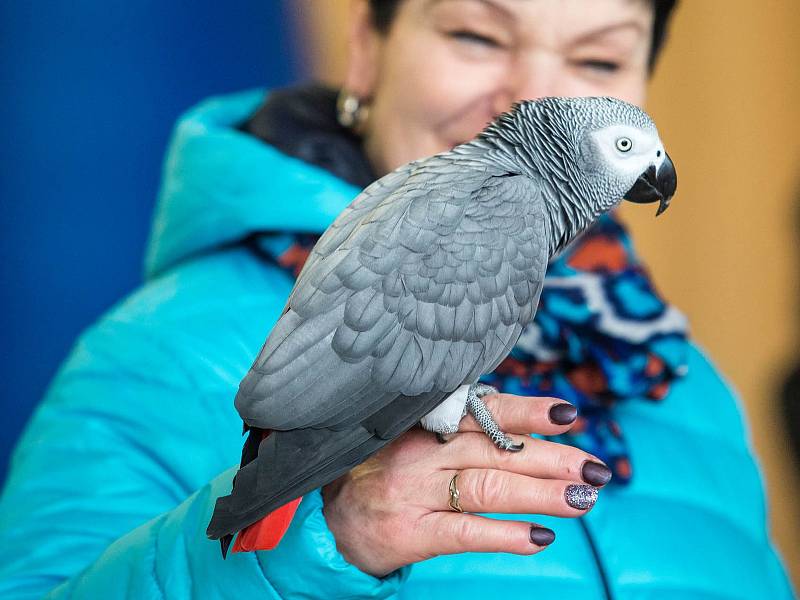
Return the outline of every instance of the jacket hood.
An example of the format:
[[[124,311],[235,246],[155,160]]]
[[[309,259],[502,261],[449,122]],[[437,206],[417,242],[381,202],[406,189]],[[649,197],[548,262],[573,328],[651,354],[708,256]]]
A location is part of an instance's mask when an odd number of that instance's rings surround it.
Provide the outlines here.
[[[172,136],[163,170],[163,178],[147,251],[145,274],[149,280],[187,259],[239,241],[256,232],[283,231],[321,233],[361,190],[323,169],[283,153],[259,139],[238,129],[264,102],[266,93],[263,89],[206,99],[180,117]]]

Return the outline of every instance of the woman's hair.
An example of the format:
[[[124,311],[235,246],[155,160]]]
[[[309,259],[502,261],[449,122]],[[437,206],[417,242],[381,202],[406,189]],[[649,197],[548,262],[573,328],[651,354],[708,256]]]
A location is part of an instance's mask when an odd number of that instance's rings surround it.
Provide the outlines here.
[[[653,69],[657,57],[666,39],[667,27],[670,16],[678,0],[652,0],[654,7],[654,15],[653,36],[648,68]],[[386,33],[391,25],[399,5],[404,0],[369,0],[372,16],[372,23],[379,32]]]

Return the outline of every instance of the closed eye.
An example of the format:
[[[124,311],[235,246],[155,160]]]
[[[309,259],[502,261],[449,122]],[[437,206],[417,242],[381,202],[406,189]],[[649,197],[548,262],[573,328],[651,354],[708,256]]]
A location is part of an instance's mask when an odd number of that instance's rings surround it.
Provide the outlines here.
[[[620,64],[614,61],[596,60],[584,60],[577,63],[582,67],[583,67],[600,72],[607,73],[612,73],[618,71],[620,68]]]
[[[500,43],[493,38],[468,30],[458,30],[447,33],[450,37],[459,41],[481,45],[492,48],[497,48],[501,47]]]

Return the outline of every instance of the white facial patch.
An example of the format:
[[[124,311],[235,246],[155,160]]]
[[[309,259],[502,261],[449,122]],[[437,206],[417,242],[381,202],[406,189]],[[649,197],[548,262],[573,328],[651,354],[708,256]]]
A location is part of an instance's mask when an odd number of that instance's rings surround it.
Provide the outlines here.
[[[645,130],[625,125],[615,125],[590,133],[610,170],[620,175],[624,179],[637,177],[651,165],[655,165],[657,169],[664,160],[666,155],[657,133],[654,129]]]

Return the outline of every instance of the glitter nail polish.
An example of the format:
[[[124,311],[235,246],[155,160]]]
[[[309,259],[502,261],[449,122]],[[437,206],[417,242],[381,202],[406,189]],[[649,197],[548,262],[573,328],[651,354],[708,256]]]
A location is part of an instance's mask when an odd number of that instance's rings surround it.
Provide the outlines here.
[[[568,505],[574,508],[584,510],[591,508],[596,502],[598,495],[598,491],[594,486],[583,484],[571,484],[566,487],[565,494],[565,499]]]

